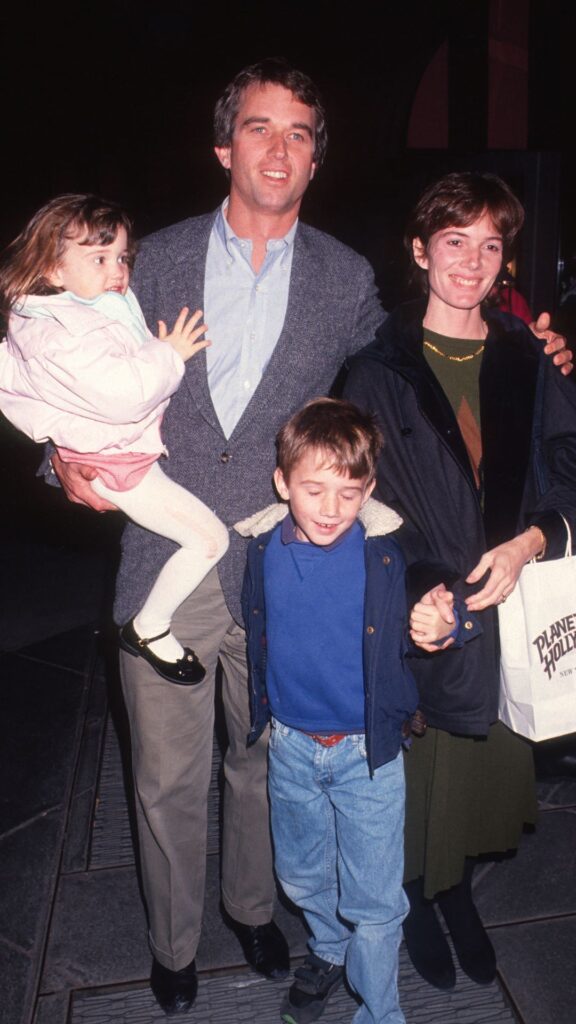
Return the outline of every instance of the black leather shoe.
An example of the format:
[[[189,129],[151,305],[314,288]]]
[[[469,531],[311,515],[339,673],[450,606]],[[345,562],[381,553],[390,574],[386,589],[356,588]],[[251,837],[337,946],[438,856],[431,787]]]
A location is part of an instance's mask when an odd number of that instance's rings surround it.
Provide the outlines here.
[[[551,779],[576,778],[576,734],[572,733],[549,740],[533,744],[535,768],[537,781],[545,781]]]
[[[413,966],[423,979],[440,990],[448,990],[454,988],[456,983],[456,973],[450,949],[441,927],[432,901],[425,900],[423,896],[423,880],[419,878],[403,885],[410,902],[410,910],[403,923],[403,930],[406,947]]]
[[[497,972],[497,962],[494,948],[474,903],[468,883],[472,873],[466,869],[463,882],[442,893],[438,894],[437,901],[445,920],[452,938],[457,958],[463,971],[476,983],[482,985],[490,984],[495,980]]]
[[[169,1015],[188,1012],[196,999],[198,984],[195,960],[179,971],[172,971],[162,965],[154,957],[151,971],[150,986],[157,1003],[165,1013]]]
[[[248,964],[261,974],[270,979],[282,979],[288,976],[290,968],[289,951],[286,939],[276,924],[272,921],[264,925],[251,926],[243,924],[230,918],[231,926],[239,940]]]
[[[185,686],[199,684],[204,678],[206,673],[195,652],[188,648],[184,648],[184,654],[182,658],[174,662],[164,660],[155,655],[149,648],[149,644],[168,635],[170,630],[151,638],[142,638],[136,633],[133,618],[119,630],[119,643],[121,648],[132,655],[143,657],[161,677],[172,683]]]

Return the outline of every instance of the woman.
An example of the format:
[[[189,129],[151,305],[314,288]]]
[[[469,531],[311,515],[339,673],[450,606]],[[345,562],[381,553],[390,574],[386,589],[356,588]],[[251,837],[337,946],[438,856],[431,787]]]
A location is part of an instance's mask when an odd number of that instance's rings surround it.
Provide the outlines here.
[[[461,966],[476,982],[491,982],[496,972],[495,954],[472,901],[471,882],[475,857],[516,848],[525,822],[535,821],[532,755],[529,745],[498,723],[499,656],[496,606],[512,592],[523,565],[532,558],[554,558],[563,553],[566,530],[559,511],[576,527],[576,396],[573,383],[559,373],[525,325],[514,316],[482,307],[523,223],[523,208],[505,184],[494,176],[458,172],[447,176],[427,190],[416,206],[406,237],[414,264],[426,287],[428,299],[397,308],[378,332],[375,342],[352,361],[345,397],[378,414],[386,441],[378,468],[378,494],[414,526],[438,561],[453,567],[453,579],[443,581],[466,599],[471,618],[478,616],[483,634],[462,648],[413,661],[427,730],[407,752],[406,890],[412,907],[405,923],[405,939],[415,967],[429,982],[445,989],[455,985],[454,964],[431,900],[436,900],[448,925]],[[542,407],[545,458],[551,487],[544,495],[538,489],[531,445],[535,406]]]

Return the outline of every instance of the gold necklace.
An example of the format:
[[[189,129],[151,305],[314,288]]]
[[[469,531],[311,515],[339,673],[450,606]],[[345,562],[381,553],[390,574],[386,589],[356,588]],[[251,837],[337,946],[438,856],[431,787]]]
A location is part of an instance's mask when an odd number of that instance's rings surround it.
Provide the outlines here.
[[[457,362],[459,363],[472,360],[483,352],[485,345],[483,342],[475,352],[463,356],[449,355],[442,351],[433,344],[427,340],[424,340],[424,345],[436,354],[451,361]]]

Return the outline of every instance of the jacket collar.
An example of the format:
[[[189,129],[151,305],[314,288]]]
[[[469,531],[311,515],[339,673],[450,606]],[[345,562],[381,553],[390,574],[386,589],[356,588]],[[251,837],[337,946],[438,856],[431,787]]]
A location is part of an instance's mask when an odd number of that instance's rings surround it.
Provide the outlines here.
[[[361,509],[358,517],[365,531],[365,537],[383,536],[395,531],[402,525],[403,520],[393,509],[374,499],[369,498]],[[288,505],[283,502],[270,505],[249,517],[235,524],[234,528],[242,537],[256,537],[272,529],[285,518],[288,513]]]

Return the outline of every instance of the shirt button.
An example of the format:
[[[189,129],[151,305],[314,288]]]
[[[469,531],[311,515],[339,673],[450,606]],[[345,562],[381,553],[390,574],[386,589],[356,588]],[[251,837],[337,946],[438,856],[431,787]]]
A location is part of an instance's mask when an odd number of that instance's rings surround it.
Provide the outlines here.
[[[467,630],[472,630],[474,627],[473,621],[468,620],[464,622],[464,628]]]
[[[371,626],[368,626],[366,630],[366,632],[370,635],[374,634],[375,630],[375,627]]]
[[[222,452],[220,456],[220,461],[225,464],[229,462],[231,458],[231,457],[230,453],[226,452]]]
[[[391,563],[391,559],[390,556],[385,555],[384,557],[383,555],[382,561],[384,565],[388,565]]]

